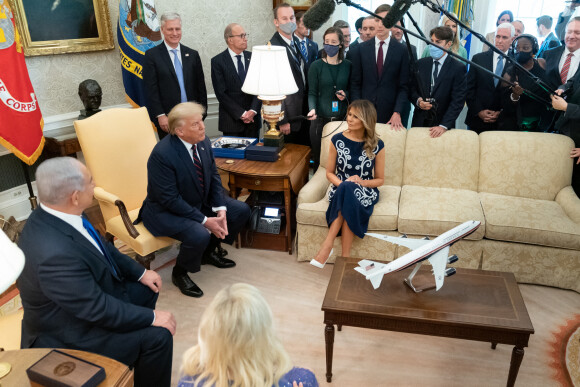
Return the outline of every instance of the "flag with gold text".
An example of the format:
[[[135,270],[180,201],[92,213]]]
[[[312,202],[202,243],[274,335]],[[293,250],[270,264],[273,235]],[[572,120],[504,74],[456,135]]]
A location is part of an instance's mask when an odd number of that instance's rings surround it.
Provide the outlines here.
[[[43,128],[44,123],[30,79],[24,57],[23,49],[13,15],[7,0],[0,0],[0,144],[6,148],[23,161],[29,165],[33,164],[41,154],[44,145]]]
[[[122,75],[127,101],[135,107],[145,106],[145,99],[144,86],[142,76],[142,69],[146,51],[162,42],[159,24],[154,4],[154,0],[119,0],[119,18],[117,31],[120,54],[120,61],[122,69]]]

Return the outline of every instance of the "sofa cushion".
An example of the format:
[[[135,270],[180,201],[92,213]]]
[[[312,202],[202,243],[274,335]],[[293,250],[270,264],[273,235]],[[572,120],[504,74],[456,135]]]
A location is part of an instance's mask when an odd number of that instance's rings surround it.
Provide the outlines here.
[[[465,238],[471,240],[479,240],[484,237],[486,225],[485,219],[477,192],[459,189],[426,187],[405,185],[402,189],[399,209],[398,232],[413,235],[426,235],[437,236],[462,223],[469,220],[481,221],[481,226],[474,232]]]
[[[397,230],[398,208],[400,193],[400,187],[386,185],[379,187],[379,201],[375,206],[369,222],[368,230],[385,230],[383,231]],[[328,199],[324,198],[315,203],[300,203],[296,213],[296,219],[299,224],[327,227],[326,218],[326,212],[329,204]]]
[[[391,129],[391,126],[386,124],[376,124],[376,132],[379,137],[385,144],[385,168],[384,185],[402,186],[402,175],[406,136],[406,130],[395,131]],[[321,147],[320,168],[326,168],[328,155],[328,151],[331,141],[332,136],[347,129],[347,122],[338,121],[328,123],[323,130]]]
[[[565,187],[571,184],[573,160],[568,156],[575,143],[568,137],[549,133],[491,131],[480,134],[480,151],[481,157],[479,183],[478,191],[503,195],[546,200],[554,200],[557,194]]]
[[[540,200],[485,193],[479,193],[486,219],[486,230],[485,237],[489,239],[571,249],[580,250],[580,225],[572,221],[566,214],[557,202],[549,200]]]
[[[442,187],[477,191],[479,168],[479,142],[477,134],[472,131],[457,129],[449,130],[440,137],[436,138],[430,137],[428,128],[413,128],[408,131],[407,136],[403,170],[403,185],[431,187]]]

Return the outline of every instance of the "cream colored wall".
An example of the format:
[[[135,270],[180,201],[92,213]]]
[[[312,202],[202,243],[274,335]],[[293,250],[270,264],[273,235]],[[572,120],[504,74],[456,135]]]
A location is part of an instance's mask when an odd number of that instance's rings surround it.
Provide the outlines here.
[[[78,84],[85,79],[90,78],[97,80],[103,89],[102,107],[111,106],[125,103],[116,37],[116,27],[118,20],[118,0],[108,0],[115,45],[114,50],[81,54],[66,54],[47,56],[28,57],[25,61],[44,117],[68,113],[82,109],[82,104],[77,94]],[[214,92],[211,84],[210,63],[211,58],[226,48],[223,38],[223,29],[231,22],[241,23],[250,35],[248,46],[265,44],[274,32],[271,0],[217,1],[199,1],[189,2],[173,0],[156,0],[156,7],[159,15],[167,11],[177,11],[182,15],[183,34],[182,43],[198,51],[202,60],[209,95]]]

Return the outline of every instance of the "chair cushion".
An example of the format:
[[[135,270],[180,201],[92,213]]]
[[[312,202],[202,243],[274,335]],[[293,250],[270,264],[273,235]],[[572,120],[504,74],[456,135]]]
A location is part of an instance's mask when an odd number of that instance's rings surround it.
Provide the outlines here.
[[[480,193],[481,202],[486,216],[486,238],[501,241],[516,242],[562,248],[580,250],[580,225],[572,221],[555,201],[524,198],[487,193]]]
[[[435,138],[430,137],[428,128],[413,128],[408,131],[404,158],[403,175],[403,185],[449,188],[477,191],[479,170],[479,140],[477,134],[472,131],[457,129],[448,130],[441,137]]]
[[[437,236],[462,223],[469,220],[481,221],[481,226],[474,232],[465,238],[471,240],[479,240],[483,238],[485,233],[485,219],[477,192],[468,190],[445,188],[440,188],[405,185],[402,189],[399,209],[398,232],[413,235],[426,235]]]
[[[384,231],[397,230],[398,206],[400,194],[400,187],[390,186],[381,186],[379,189],[379,201],[375,206],[369,222],[368,230],[380,230]],[[327,227],[326,218],[326,212],[329,204],[328,199],[324,198],[315,203],[300,203],[297,210],[296,219],[299,224]]]
[[[177,242],[173,239],[168,237],[154,237],[145,227],[142,222],[136,225],[135,226],[140,235],[135,239],[129,236],[122,219],[120,215],[106,221],[106,230],[110,233],[123,241],[133,249],[139,255],[144,256]],[[136,209],[128,212],[131,220],[134,221],[137,217],[140,209]]]

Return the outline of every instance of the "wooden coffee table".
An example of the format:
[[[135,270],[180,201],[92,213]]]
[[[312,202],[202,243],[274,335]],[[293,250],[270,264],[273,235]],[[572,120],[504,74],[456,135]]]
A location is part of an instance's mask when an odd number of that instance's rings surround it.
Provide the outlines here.
[[[278,234],[254,233],[252,245],[248,247],[287,251],[292,255],[292,228],[295,221],[295,209],[293,196],[297,195],[300,190],[308,180],[310,148],[306,146],[294,144],[286,144],[278,161],[272,162],[256,161],[240,159],[215,158],[217,168],[228,173],[230,194],[232,198],[237,199],[242,189],[262,191],[276,191],[284,193],[284,207],[286,221]],[[244,247],[244,239],[241,243]]]
[[[534,330],[515,278],[512,273],[457,268],[457,274],[447,279],[441,290],[415,293],[402,282],[413,268],[385,276],[379,288],[374,290],[370,282],[353,269],[361,258],[348,258],[338,257],[335,264],[322,307],[324,314],[327,370],[326,375],[327,381],[331,382],[335,325],[341,330],[341,325],[489,342],[494,350],[498,343],[514,345],[511,358],[507,386],[513,386],[530,337]],[[419,274],[430,275],[431,267],[421,267]]]

